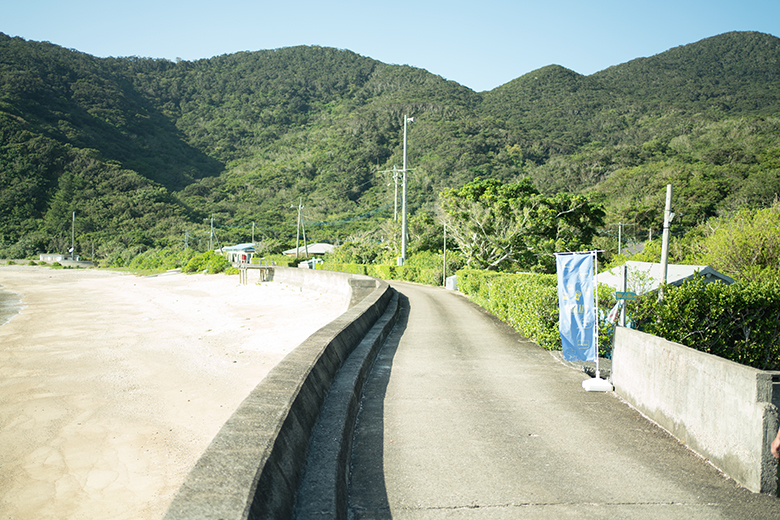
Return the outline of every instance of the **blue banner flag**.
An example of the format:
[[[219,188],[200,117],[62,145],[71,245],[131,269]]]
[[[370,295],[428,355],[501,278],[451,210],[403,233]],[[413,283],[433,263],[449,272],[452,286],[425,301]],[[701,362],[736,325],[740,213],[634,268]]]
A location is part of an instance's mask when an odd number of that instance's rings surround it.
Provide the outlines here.
[[[595,304],[594,253],[556,254],[559,307],[559,327],[562,343],[563,357],[569,361],[596,361],[595,318]]]

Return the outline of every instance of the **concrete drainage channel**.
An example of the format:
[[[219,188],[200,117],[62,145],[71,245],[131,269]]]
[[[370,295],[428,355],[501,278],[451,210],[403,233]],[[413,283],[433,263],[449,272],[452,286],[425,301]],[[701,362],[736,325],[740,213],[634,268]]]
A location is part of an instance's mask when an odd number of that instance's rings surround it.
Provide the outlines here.
[[[353,432],[363,386],[379,349],[395,323],[398,313],[398,296],[386,282],[352,275],[311,271],[306,274],[280,269],[275,272],[275,280],[305,284],[308,279],[321,284],[324,276],[331,283],[350,284],[353,306],[338,318],[312,335],[279,363],[250,394],[228,420],[200,458],[175,496],[165,516],[165,520],[227,520],[293,517],[295,509],[297,518],[346,518],[348,466]],[[355,304],[355,296],[361,293],[370,293]]]

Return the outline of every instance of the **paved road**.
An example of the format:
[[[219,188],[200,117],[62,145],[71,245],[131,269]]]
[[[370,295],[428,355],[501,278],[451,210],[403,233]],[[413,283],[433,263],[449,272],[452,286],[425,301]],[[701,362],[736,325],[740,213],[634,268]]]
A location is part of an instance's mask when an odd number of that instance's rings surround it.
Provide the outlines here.
[[[573,518],[604,519],[651,519],[780,518],[780,499],[751,493],[733,482],[610,393],[589,393],[580,388],[585,375],[562,365],[549,354],[462,297],[438,288],[392,283],[403,296],[401,318],[378,358],[366,389],[354,441],[349,503],[350,517],[356,520],[386,518],[550,519]]]

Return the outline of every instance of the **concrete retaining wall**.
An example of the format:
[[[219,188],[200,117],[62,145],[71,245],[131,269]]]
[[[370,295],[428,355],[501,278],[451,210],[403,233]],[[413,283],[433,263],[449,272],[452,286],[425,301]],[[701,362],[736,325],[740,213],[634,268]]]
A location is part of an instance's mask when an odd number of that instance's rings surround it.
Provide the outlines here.
[[[375,279],[368,276],[323,270],[317,270],[315,274],[311,274],[313,270],[273,266],[267,275],[267,281],[275,281],[298,287],[304,290],[324,292],[340,295],[349,301],[349,307],[359,303],[375,289]],[[247,269],[247,283],[257,283],[261,278],[262,269]]]
[[[394,292],[386,282],[371,279],[373,289],[370,295],[314,334],[282,360],[248,396],[225,424],[199,460],[177,493],[165,516],[165,520],[287,518],[292,515],[296,493],[306,462],[307,448],[321,408],[338,370],[361,340],[388,309]],[[333,292],[343,290],[355,276],[344,273],[283,268],[275,268],[274,280],[311,289],[317,287]],[[365,288],[366,277],[357,277]]]
[[[632,405],[732,478],[752,491],[773,494],[777,493],[777,462],[768,450],[778,428],[778,406],[780,402],[780,373],[754,369],[647,334],[623,327],[617,327],[612,363],[612,379],[616,392]]]

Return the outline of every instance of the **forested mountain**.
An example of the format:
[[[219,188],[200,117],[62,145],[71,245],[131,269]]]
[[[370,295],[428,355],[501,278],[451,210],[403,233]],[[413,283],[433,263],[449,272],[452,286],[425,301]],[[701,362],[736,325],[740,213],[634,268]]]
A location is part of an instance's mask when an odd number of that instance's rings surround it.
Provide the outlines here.
[[[416,119],[408,128],[409,200],[412,211],[432,210],[442,189],[460,186],[478,176],[506,181],[529,177],[541,192],[592,192],[604,197],[609,223],[631,223],[639,233],[659,224],[665,183],[674,182],[679,226],[691,225],[708,216],[742,206],[768,204],[780,190],[780,38],[760,33],[728,33],[584,76],[552,64],[490,91],[478,93],[421,69],[387,64],[344,50],[311,46],[231,54],[193,62],[135,58],[98,58],[50,44],[0,35],[0,252],[13,257],[63,249],[69,241],[71,212],[76,211],[79,248],[94,244],[99,254],[118,247],[184,244],[186,232],[195,246],[213,216],[223,242],[249,240],[253,222],[260,237],[286,238],[295,232],[296,207],[302,198],[309,237],[318,240],[338,240],[360,230],[374,230],[393,213],[393,166],[402,167],[403,115]]]

